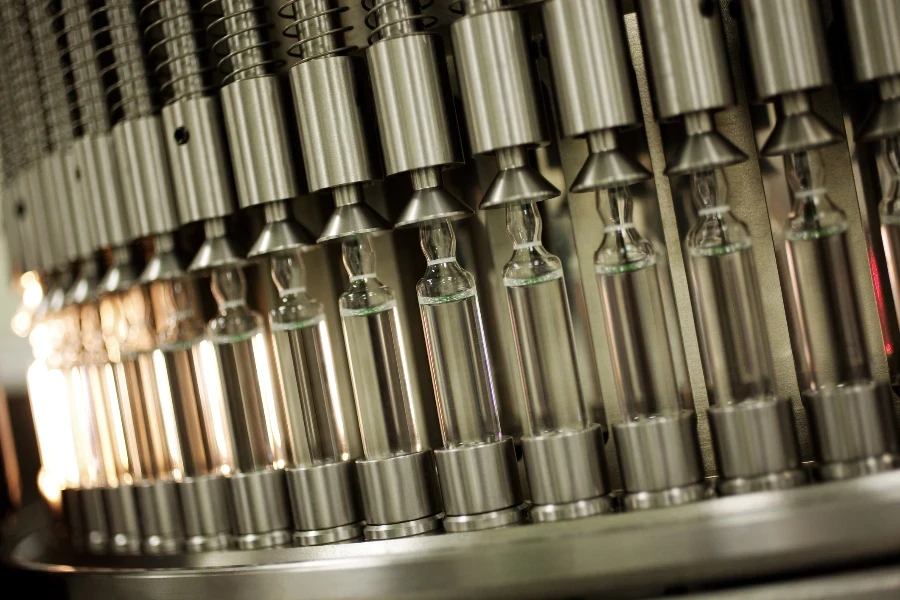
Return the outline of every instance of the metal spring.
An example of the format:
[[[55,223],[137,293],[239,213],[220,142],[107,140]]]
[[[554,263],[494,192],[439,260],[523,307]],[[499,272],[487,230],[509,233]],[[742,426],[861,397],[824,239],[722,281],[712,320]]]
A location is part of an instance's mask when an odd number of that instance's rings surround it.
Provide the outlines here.
[[[107,85],[106,93],[111,105],[110,112],[114,114],[121,112],[123,118],[132,118],[145,116],[153,113],[153,105],[151,93],[137,18],[133,3],[126,0],[106,0],[103,4],[94,10],[90,17],[104,24],[94,30],[94,37],[98,45],[97,54],[98,59],[106,58],[109,64],[101,70],[101,75],[110,79],[110,75],[115,74],[115,78]]]
[[[151,0],[140,10],[140,18],[149,22],[144,31],[145,40],[158,40],[151,44],[148,50],[149,55],[159,57],[154,70],[160,82],[160,92],[167,97],[165,103],[171,104],[189,96],[206,94],[215,89],[209,78],[210,67],[200,59],[209,50],[205,45],[205,29],[194,25],[199,13],[188,0]]]
[[[353,26],[344,26],[340,24],[340,14],[350,9],[345,6],[331,5],[330,0],[312,0],[315,5],[310,14],[303,16],[302,4],[304,0],[289,0],[279,8],[278,15],[291,22],[283,28],[282,33],[285,37],[297,40],[288,47],[287,54],[301,59],[299,63],[329,56],[349,53],[358,47],[351,45],[342,45],[343,34],[352,30]]]
[[[90,17],[87,11],[87,3],[74,0],[63,0],[59,11],[55,16],[57,22],[61,22],[62,26],[57,26],[58,40],[67,50],[69,61],[64,68],[66,77],[70,82],[68,90],[77,108],[74,126],[84,133],[104,132],[109,130],[109,115],[98,64],[95,57],[91,32]],[[53,0],[49,0],[48,5],[52,11]]]
[[[55,36],[50,19],[38,2],[27,2],[28,20],[38,66],[38,81],[47,118],[48,142],[50,148],[64,147],[73,140],[72,122],[70,114],[69,100],[66,94],[66,86]]]
[[[420,14],[433,4],[435,0],[362,0],[362,6],[366,10],[365,23],[368,28],[372,30],[367,39],[370,44],[379,39],[391,29],[396,29],[396,26],[406,24],[416,31],[426,30],[435,25],[438,21],[437,17]],[[394,8],[394,11],[386,11],[387,8]],[[403,14],[405,8],[409,14]],[[389,34],[384,37],[393,37]]]
[[[267,31],[274,27],[267,19],[268,7],[255,0],[210,0],[202,6],[202,12],[214,19],[207,27],[207,32],[211,39],[215,39],[211,49],[219,59],[217,65],[219,72],[223,74],[223,84],[227,84],[239,79],[265,75],[282,64],[277,60],[271,57],[272,49],[278,46],[278,42],[271,39]]]

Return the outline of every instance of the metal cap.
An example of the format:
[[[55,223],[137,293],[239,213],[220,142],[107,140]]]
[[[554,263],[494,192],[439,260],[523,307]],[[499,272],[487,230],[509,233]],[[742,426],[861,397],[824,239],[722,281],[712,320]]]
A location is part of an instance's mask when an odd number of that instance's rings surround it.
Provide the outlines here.
[[[139,278],[139,284],[147,284],[158,281],[169,281],[180,278],[185,276],[185,270],[181,260],[172,248],[165,250],[158,246],[157,250],[150,258]]]
[[[204,226],[207,237],[187,269],[193,272],[202,271],[217,267],[244,264],[245,260],[243,253],[226,235],[224,220],[217,218],[206,221]]]
[[[97,288],[97,295],[102,296],[125,291],[132,287],[138,283],[138,274],[131,262],[119,264],[115,263],[111,265],[100,281]]]
[[[442,186],[415,190],[408,203],[395,223],[394,228],[404,228],[419,225],[433,220],[442,219],[456,220],[470,216],[474,213],[468,206]]]
[[[513,204],[522,204],[541,201],[557,197],[562,193],[536,170],[529,166],[521,166],[509,169],[502,169],[497,175],[486,192],[479,205],[479,209],[489,209],[500,208]]]
[[[96,274],[96,266],[92,259],[88,259],[81,267],[74,281],[66,293],[64,303],[67,305],[80,304],[95,298],[97,285]]]
[[[315,246],[311,241],[311,237],[289,214],[287,203],[283,201],[277,201],[264,204],[266,224],[248,254],[249,258],[257,257],[294,249],[310,249]]]
[[[803,92],[782,96],[780,100],[781,108],[781,114],[772,131],[761,150],[762,154],[768,156],[774,156],[787,154],[804,150],[810,150],[830,145],[839,141],[843,138],[837,131],[813,112],[808,95]]]
[[[360,189],[358,185],[335,188],[334,192],[336,207],[317,240],[319,243],[336,240],[361,234],[383,231],[390,228],[389,224],[376,212],[364,202]]]
[[[706,112],[700,112],[687,115],[684,119],[687,136],[683,143],[668,161],[668,166],[665,173],[671,176],[725,167],[742,162],[747,159],[746,154],[739,149],[716,130],[711,115]]]
[[[570,187],[570,191],[574,193],[580,193],[622,186],[628,186],[652,178],[652,174],[640,163],[618,149],[612,149],[590,154]]]
[[[870,141],[893,137],[900,136],[900,98],[887,101],[883,101],[872,110],[865,120],[860,129],[858,139],[865,141]]]

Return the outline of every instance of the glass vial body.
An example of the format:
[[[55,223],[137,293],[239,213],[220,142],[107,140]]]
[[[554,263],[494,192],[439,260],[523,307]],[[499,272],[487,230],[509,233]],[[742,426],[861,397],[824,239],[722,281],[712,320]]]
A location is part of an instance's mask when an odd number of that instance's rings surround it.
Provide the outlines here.
[[[327,324],[321,304],[307,293],[305,274],[301,250],[276,255],[271,258],[271,275],[279,293],[281,303],[269,313],[270,328],[286,417],[286,435],[287,463],[291,466],[311,466],[349,460],[350,448],[341,405]]]
[[[763,306],[753,257],[752,240],[745,224],[733,215],[726,201],[727,188],[722,171],[706,171],[691,174],[693,196],[699,217],[685,239],[690,261],[690,281],[708,397],[711,405],[724,405],[751,400],[771,399],[775,397],[774,370],[763,312]]]
[[[892,291],[894,308],[900,322],[900,138],[893,137],[883,141],[880,156],[883,169],[882,180],[883,197],[879,205],[879,212],[882,238]]]
[[[358,236],[342,243],[343,262],[349,277],[349,288],[338,300],[365,458],[378,459],[407,453],[418,452],[424,449],[415,414],[409,372],[403,347],[396,301],[391,290],[377,279],[375,271],[375,254],[368,236]]]
[[[284,464],[283,417],[271,366],[269,346],[262,316],[247,305],[244,274],[239,266],[224,266],[212,272],[212,290],[220,313],[208,323],[207,332],[218,359],[221,388],[228,413],[226,421],[230,426],[231,445],[234,449],[236,471],[251,471],[269,468],[281,468]]]
[[[503,279],[506,288],[519,366],[525,392],[530,435],[583,429],[588,423],[583,395],[578,374],[570,311],[561,261],[545,249],[541,242],[542,222],[537,206],[530,203],[507,207],[507,230],[513,242],[513,254],[504,268]]]
[[[801,152],[785,156],[786,171],[794,196],[793,207],[785,227],[786,253],[794,301],[797,305],[799,336],[795,336],[801,342],[799,378],[803,389],[819,390],[871,379],[868,355],[862,331],[861,318],[855,292],[847,238],[848,225],[844,213],[827,197],[821,157],[818,153]]]
[[[451,223],[445,219],[423,225],[420,229],[420,244],[427,261],[426,272],[416,287],[444,445],[449,447],[498,441],[502,436],[497,410],[493,379],[474,277],[459,265],[455,257],[456,239]]]
[[[595,268],[603,304],[604,317],[613,365],[616,386],[623,417],[628,420],[637,420],[675,413],[680,409],[678,388],[665,318],[658,268],[658,256],[652,243],[641,236],[632,220],[633,202],[628,188],[620,187],[598,193],[598,212],[609,215],[601,244],[595,255]]]

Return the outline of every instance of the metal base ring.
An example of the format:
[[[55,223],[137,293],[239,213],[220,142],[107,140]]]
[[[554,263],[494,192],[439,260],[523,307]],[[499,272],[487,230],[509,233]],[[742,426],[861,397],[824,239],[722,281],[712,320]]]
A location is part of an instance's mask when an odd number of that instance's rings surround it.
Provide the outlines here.
[[[294,546],[303,547],[316,546],[351,541],[361,537],[362,535],[364,522],[358,522],[327,529],[307,531],[293,531],[293,540]]]
[[[707,498],[711,496],[711,488],[704,482],[657,491],[643,491],[625,494],[622,499],[623,509],[628,512],[632,511],[643,510],[676,506],[693,502]]]
[[[516,524],[522,522],[526,515],[527,503],[499,510],[469,515],[446,516],[443,521],[444,529],[452,533],[476,531],[501,527]]]
[[[719,494],[725,496],[764,491],[784,490],[804,485],[809,481],[808,473],[803,469],[795,469],[777,473],[773,473],[752,477],[719,478],[716,483],[716,489]]]
[[[868,457],[856,460],[821,463],[814,466],[813,471],[816,479],[823,481],[833,481],[880,473],[896,469],[900,463],[900,457],[894,454],[883,454],[879,456]]]
[[[222,531],[222,533],[211,535],[198,535],[186,538],[184,542],[184,548],[187,553],[193,553],[211,551],[218,551],[227,550],[230,545],[230,535]]]
[[[606,495],[570,503],[537,505],[532,506],[529,513],[531,521],[538,523],[561,521],[577,519],[609,513],[615,511],[615,504],[611,496]]]
[[[383,540],[394,539],[419,535],[434,531],[440,528],[442,519],[444,516],[442,512],[438,514],[415,520],[398,523],[379,525],[367,525],[364,529],[364,536],[366,540]]]
[[[235,548],[243,550],[250,550],[280,547],[290,545],[292,532],[285,530],[276,530],[270,532],[255,534],[234,535],[231,539]]]

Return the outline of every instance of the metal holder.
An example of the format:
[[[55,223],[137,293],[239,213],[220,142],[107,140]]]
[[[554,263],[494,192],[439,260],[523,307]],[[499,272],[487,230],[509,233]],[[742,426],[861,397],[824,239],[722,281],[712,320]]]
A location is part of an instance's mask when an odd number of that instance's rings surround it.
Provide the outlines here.
[[[102,493],[106,510],[109,533],[109,553],[116,555],[139,555],[141,551],[141,530],[134,489],[131,485],[118,485],[120,486],[102,488]]]
[[[180,551],[184,541],[184,534],[175,482],[170,481],[141,482],[134,485],[143,536],[141,546],[144,554],[153,555],[175,554]]]
[[[840,480],[893,469],[898,463],[898,446],[897,435],[889,390],[871,381],[839,388],[805,392],[801,397],[809,417],[814,453],[817,462],[814,471],[817,478],[823,480]]]
[[[283,546],[290,542],[292,525],[284,472],[281,468],[242,473],[235,473],[227,478],[231,501],[230,506],[234,546],[240,549],[256,549]]]
[[[103,492],[101,488],[75,489],[82,510],[86,549],[90,554],[106,554],[110,548],[109,526],[107,520],[107,511],[104,503]]]
[[[92,245],[95,250],[128,244],[132,239],[125,213],[120,175],[111,133],[83,135],[73,143],[75,159],[83,186],[84,198],[87,202],[91,218],[87,221],[90,228]]]
[[[381,459],[360,460],[356,462],[366,523],[364,535],[367,540],[378,540],[399,538],[422,534],[439,529],[442,517],[440,497],[432,450]]]
[[[790,400],[786,399],[769,399],[710,408],[708,414],[715,452],[718,472],[717,489],[721,495],[730,495],[751,492],[785,489],[806,483],[808,478],[801,466],[797,439]]]
[[[362,536],[362,514],[355,463],[347,461],[307,467],[298,467],[285,469],[295,529],[293,536],[295,546],[314,546],[352,540]]]
[[[610,491],[606,466],[603,456],[603,435],[600,425],[592,425],[584,430],[533,436],[523,436],[522,441],[525,466],[533,505],[530,510],[531,521],[545,522],[575,519],[610,512],[614,509],[614,504],[608,495]]]
[[[229,514],[227,485],[225,477],[218,475],[203,476],[186,478],[177,483],[183,520],[185,539],[185,550],[190,553],[195,552],[223,550],[229,547],[231,532],[231,526]]]
[[[61,491],[61,497],[62,513],[69,542],[73,550],[80,553],[86,550],[85,520],[82,507],[81,490],[77,488],[63,488]]]
[[[625,493],[622,500],[624,509],[628,511],[667,507],[696,501],[708,497],[709,489],[703,479],[703,471],[696,431],[696,414],[692,411],[682,411],[676,415],[615,424],[612,428],[618,451],[618,460]]]
[[[434,450],[445,515],[443,523],[446,531],[459,532],[487,529],[519,523],[524,516],[517,464],[512,438],[508,437],[499,441],[490,443]]]

